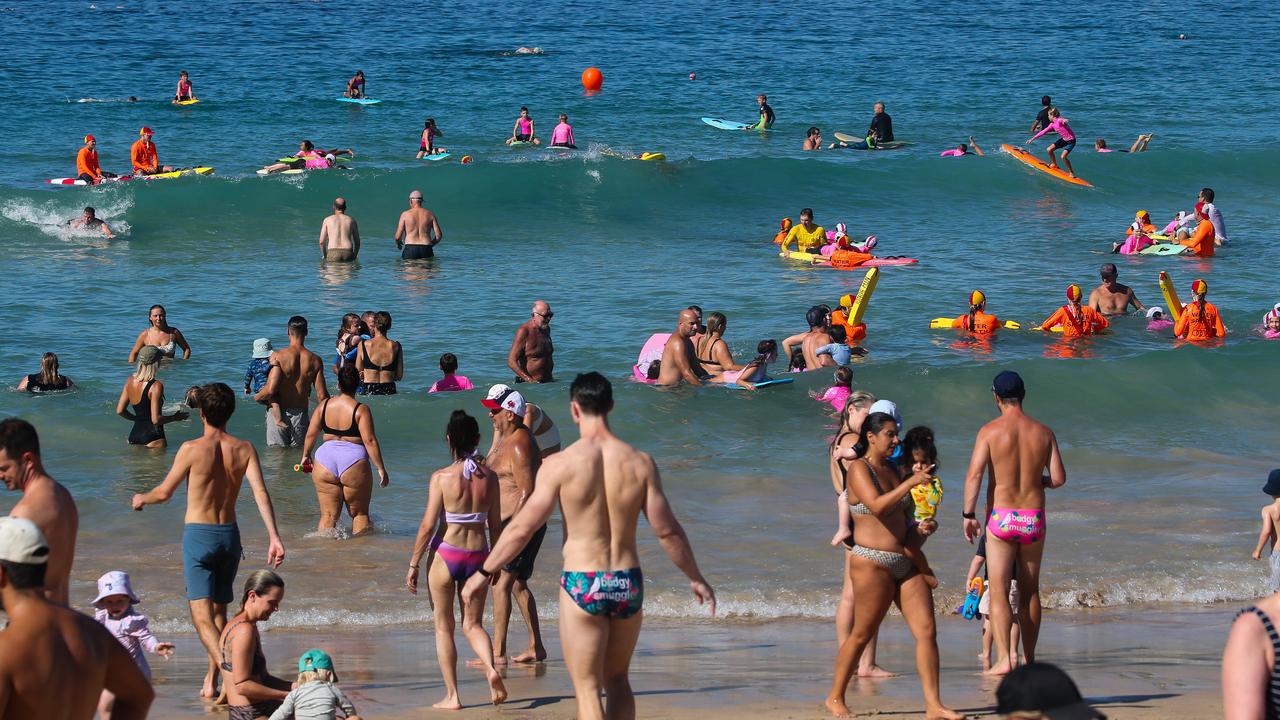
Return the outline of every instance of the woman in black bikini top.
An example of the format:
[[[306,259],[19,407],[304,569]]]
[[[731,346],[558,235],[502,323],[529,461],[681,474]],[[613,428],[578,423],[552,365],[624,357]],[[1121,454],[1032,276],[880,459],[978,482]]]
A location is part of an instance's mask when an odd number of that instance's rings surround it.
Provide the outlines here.
[[[357,369],[361,371],[363,383],[360,394],[373,395],[390,395],[397,393],[396,382],[403,378],[403,361],[401,345],[397,342],[391,340],[385,335],[393,323],[390,314],[384,311],[375,312],[371,329],[374,337],[361,343],[356,360]],[[371,345],[376,351],[382,348],[390,348],[390,359],[385,363],[375,363],[369,354]]]

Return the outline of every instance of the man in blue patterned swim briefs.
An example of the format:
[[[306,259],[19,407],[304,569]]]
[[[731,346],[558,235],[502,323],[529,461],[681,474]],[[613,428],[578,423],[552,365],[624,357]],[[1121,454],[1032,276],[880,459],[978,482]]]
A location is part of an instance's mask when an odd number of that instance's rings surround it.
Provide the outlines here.
[[[601,720],[605,717],[635,717],[635,699],[627,676],[642,620],[643,581],[635,538],[639,514],[643,511],[667,555],[689,579],[697,601],[709,603],[714,616],[715,594],[698,569],[689,540],[667,501],[654,459],[614,437],[606,419],[613,406],[611,383],[600,374],[593,372],[577,376],[570,387],[572,418],[579,428],[581,438],[564,450],[543,459],[532,494],[511,521],[479,571],[469,579],[463,591],[464,603],[478,601],[477,592],[521,551],[558,505],[561,509],[565,530],[560,605],[560,632],[565,661],[574,685],[579,720]],[[607,711],[600,695],[607,694]]]

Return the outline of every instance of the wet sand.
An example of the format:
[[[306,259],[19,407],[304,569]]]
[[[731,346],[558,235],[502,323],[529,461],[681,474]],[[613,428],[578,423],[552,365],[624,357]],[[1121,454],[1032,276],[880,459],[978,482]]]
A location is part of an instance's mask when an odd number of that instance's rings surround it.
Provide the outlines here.
[[[820,705],[829,687],[836,648],[831,624],[807,620],[680,622],[659,620],[647,622],[631,670],[640,718],[820,718],[827,715]],[[1150,607],[1047,613],[1039,658],[1066,668],[1091,702],[1111,718],[1203,718],[1221,715],[1219,672],[1221,650],[1235,607],[1217,606],[1169,611]],[[451,716],[429,707],[444,696],[429,625],[373,628],[326,627],[264,632],[264,647],[273,673],[292,680],[298,654],[314,646],[333,653],[344,689],[364,717],[405,719]],[[571,685],[560,658],[557,626],[545,626],[551,661],[535,667],[514,667],[505,672],[510,700],[498,710],[486,705],[487,687],[479,670],[460,669],[463,718],[571,718],[576,714]],[[921,717],[923,712],[910,635],[899,617],[889,617],[881,637],[880,665],[905,674],[897,679],[853,682],[847,700],[856,716]],[[979,675],[980,624],[949,616],[939,618],[943,700],[949,705],[974,717],[993,716],[996,681]],[[207,717],[210,708],[194,697],[204,668],[195,636],[178,634],[179,654],[172,661],[153,660],[158,693],[152,717]],[[522,624],[513,621],[514,648],[526,638]],[[472,657],[459,636],[460,664]]]

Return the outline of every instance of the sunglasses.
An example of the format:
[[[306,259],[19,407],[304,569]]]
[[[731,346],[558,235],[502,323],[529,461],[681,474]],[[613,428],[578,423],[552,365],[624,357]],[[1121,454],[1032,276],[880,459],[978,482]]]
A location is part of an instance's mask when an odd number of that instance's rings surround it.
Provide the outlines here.
[[[501,408],[490,408],[489,411],[490,416],[495,416],[501,412]]]
[[[550,321],[554,316],[554,312],[550,311],[544,314],[542,313],[535,312],[532,313],[533,315],[542,317]]]

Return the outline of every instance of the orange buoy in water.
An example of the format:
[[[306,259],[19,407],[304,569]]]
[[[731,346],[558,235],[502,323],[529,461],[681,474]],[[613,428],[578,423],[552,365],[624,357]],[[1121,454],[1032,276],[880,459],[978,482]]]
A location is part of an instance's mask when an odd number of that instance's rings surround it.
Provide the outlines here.
[[[602,89],[603,77],[599,68],[593,66],[584,70],[581,76],[581,81],[584,88],[587,92],[598,92]]]

